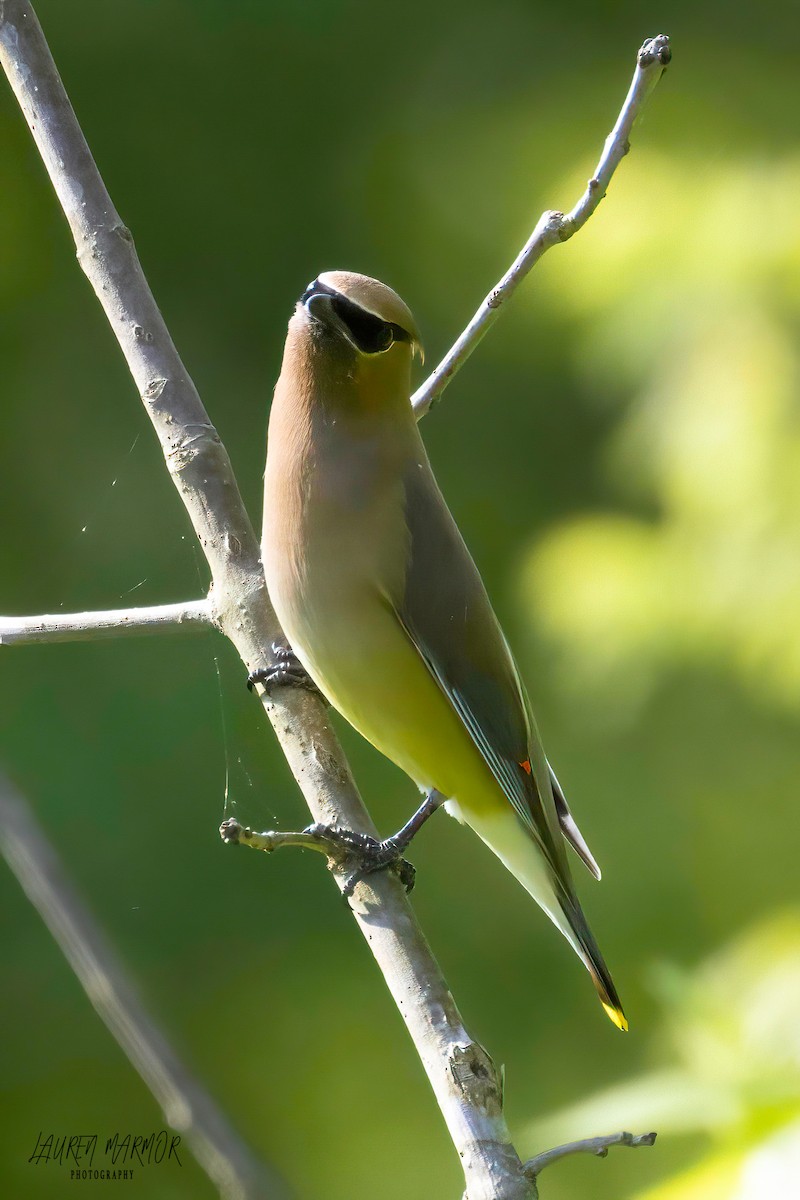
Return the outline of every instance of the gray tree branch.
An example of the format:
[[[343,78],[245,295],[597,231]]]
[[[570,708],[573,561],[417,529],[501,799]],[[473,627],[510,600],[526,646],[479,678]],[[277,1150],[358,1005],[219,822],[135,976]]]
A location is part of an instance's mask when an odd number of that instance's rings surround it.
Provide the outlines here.
[[[284,1200],[289,1195],[283,1181],[252,1154],[211,1097],[180,1060],[165,1034],[147,1012],[126,969],[70,882],[54,850],[40,828],[25,800],[14,790],[8,780],[0,774],[0,852],[55,939],[85,991],[87,997],[157,1101],[169,1125],[182,1134],[198,1162],[226,1200]]]
[[[18,644],[38,644],[159,633],[192,632],[207,629],[215,623],[211,600],[205,598],[181,603],[113,610],[34,616],[16,616],[0,617],[0,646]]]
[[[615,1146],[624,1146],[633,1148],[654,1146],[657,1136],[654,1132],[638,1135],[623,1131],[618,1133],[590,1138],[564,1144],[541,1153],[528,1161],[524,1168],[525,1172],[535,1180],[544,1168],[561,1159],[577,1154],[589,1154],[599,1157],[606,1157],[609,1149]]]

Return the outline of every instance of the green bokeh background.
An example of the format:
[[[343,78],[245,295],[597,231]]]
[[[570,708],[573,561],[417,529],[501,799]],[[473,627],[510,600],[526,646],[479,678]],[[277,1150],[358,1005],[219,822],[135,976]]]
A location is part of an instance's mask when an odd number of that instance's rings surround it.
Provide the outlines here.
[[[551,758],[605,874],[602,886],[579,878],[588,911],[626,1003],[632,1032],[621,1038],[603,1017],[581,967],[519,887],[471,835],[443,817],[415,845],[416,909],[471,1029],[505,1068],[508,1122],[522,1154],[559,1139],[654,1123],[662,1135],[656,1150],[565,1162],[541,1180],[547,1200],[789,1200],[800,1151],[799,947],[796,798],[800,776],[800,149],[796,113],[796,10],[790,3],[428,3],[238,0],[38,0],[37,10],[86,135],[176,340],[230,453],[252,514],[259,513],[267,409],[291,306],[308,279],[327,267],[355,268],[391,282],[415,310],[434,364],[523,242],[542,208],[572,205],[615,118],[643,37],[669,32],[675,56],[600,211],[575,241],[550,253],[422,429],[441,483],[483,573],[526,677]],[[162,1021],[252,1146],[283,1172],[302,1200],[459,1195],[460,1169],[404,1028],[365,947],[315,855],[260,856],[222,847],[215,830],[226,811],[257,827],[293,828],[306,822],[303,805],[230,646],[210,636],[11,649],[2,653],[0,753]],[[0,398],[0,612],[31,613],[166,602],[202,594],[208,575],[125,366],[75,258],[68,232],[15,101],[0,87]],[[99,1021],[14,878],[0,869],[3,940],[0,1172],[5,1194],[51,1200],[70,1186],[58,1168],[27,1164],[39,1131],[146,1131],[163,1125],[158,1108]],[[410,783],[347,730],[342,735],[379,828],[395,829],[415,801]],[[212,1196],[212,1187],[186,1155],[183,1168],[143,1171],[125,1194],[165,1200]]]

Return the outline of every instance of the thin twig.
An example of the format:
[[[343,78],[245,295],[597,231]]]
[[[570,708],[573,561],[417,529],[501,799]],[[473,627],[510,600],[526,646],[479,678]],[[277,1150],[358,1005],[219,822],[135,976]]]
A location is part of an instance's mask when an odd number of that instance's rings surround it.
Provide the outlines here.
[[[223,822],[219,831],[223,841],[230,844],[242,844],[269,854],[283,847],[311,849],[326,856],[330,868],[351,866],[351,873],[343,894],[348,901],[358,882],[367,875],[388,865],[385,860],[380,860],[380,866],[368,865],[371,852],[382,850],[382,844],[375,839],[362,837],[346,829],[335,829],[317,824],[300,831],[275,831],[257,832],[241,825],[233,817]],[[409,893],[415,885],[416,871],[412,864],[399,856],[390,864]]]
[[[284,638],[267,598],[258,546],[227,455],[172,342],[140,266],[130,234],[115,211],[71,107],[29,0],[4,0],[0,5],[0,57],[43,159],[75,239],[79,262],[96,292],[124,354],[211,569],[215,622],[235,645],[249,674],[270,666],[271,646]],[[471,1037],[396,876],[382,872],[359,884],[352,911],[412,1037],[464,1170],[468,1200],[529,1200],[536,1193],[510,1140],[502,1110],[502,1092],[498,1074],[486,1051]],[[278,689],[270,696],[257,684],[265,709],[316,822],[375,835],[375,829],[361,800],[322,701],[304,689]],[[345,866],[332,870],[341,890],[346,884]]]
[[[0,617],[0,646],[91,640],[132,635],[201,631],[214,625],[212,605],[209,597],[181,603],[116,610],[47,615]]]
[[[524,1170],[526,1174],[535,1180],[543,1169],[556,1161],[575,1154],[589,1154],[599,1157],[606,1157],[610,1148],[616,1146],[638,1147],[654,1145],[658,1134],[654,1132],[638,1135],[633,1135],[627,1131],[613,1134],[584,1139],[562,1145],[541,1153],[525,1163]]]
[[[270,854],[279,848],[290,847],[315,850],[329,858],[336,858],[339,853],[339,847],[337,843],[324,835],[307,830],[294,832],[290,831],[275,831],[257,832],[248,827],[244,827],[233,818],[229,818],[220,825],[220,833],[222,840],[229,844],[241,844]]]
[[[557,211],[547,211],[542,214],[530,238],[505,274],[485,298],[469,323],[443,359],[412,397],[411,402],[418,419],[422,418],[437,401],[443,391],[497,318],[502,307],[547,249],[570,238],[588,221],[605,195],[614,172],[630,148],[629,139],[634,124],[646,101],[671,59],[669,39],[665,34],[646,40],[639,51],[632,83],[613,130],[606,140],[601,157],[582,197],[568,214]]]
[[[0,851],[60,947],[96,1011],[158,1102],[169,1125],[182,1134],[199,1164],[227,1200],[280,1200],[288,1194],[283,1181],[252,1154],[209,1094],[180,1061],[169,1040],[145,1008],[128,973],[89,910],[68,879],[56,853],[39,826],[25,800],[0,775]]]

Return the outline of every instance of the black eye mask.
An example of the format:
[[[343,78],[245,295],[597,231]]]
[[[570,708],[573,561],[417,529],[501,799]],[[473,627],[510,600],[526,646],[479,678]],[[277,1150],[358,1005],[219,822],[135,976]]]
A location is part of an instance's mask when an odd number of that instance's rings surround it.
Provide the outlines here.
[[[363,353],[372,354],[383,352],[390,347],[394,339],[392,326],[340,295],[335,295],[331,302],[334,312],[346,327],[356,345]]]
[[[375,354],[388,350],[394,341],[411,341],[410,335],[396,323],[386,322],[345,297],[334,289],[316,280],[306,290],[301,298],[303,303],[313,296],[323,294],[331,297],[331,306],[336,315],[345,326],[353,342],[363,354]]]

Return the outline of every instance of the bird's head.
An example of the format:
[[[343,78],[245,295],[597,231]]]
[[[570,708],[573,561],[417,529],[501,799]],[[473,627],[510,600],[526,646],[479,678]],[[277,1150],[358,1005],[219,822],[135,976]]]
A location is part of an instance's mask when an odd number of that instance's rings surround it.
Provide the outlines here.
[[[414,352],[422,353],[420,336],[411,312],[397,293],[385,284],[364,275],[342,271],[326,271],[309,284],[298,302],[293,320],[311,339],[319,340],[329,353],[345,354],[366,366],[381,359],[410,361]]]

